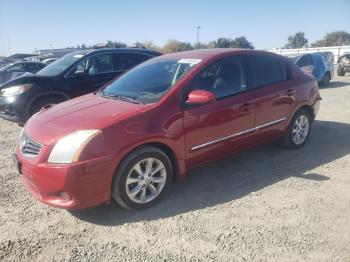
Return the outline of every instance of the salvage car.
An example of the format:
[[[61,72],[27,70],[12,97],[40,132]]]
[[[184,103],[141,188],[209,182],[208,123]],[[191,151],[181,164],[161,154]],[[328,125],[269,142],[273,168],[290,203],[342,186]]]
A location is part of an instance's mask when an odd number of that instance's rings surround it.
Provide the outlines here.
[[[337,75],[340,76],[344,76],[346,72],[350,72],[350,54],[346,54],[340,57],[339,57],[337,65]]]
[[[333,75],[333,64],[331,59],[327,59],[327,61],[324,59],[325,55],[321,55],[320,53],[313,53],[309,54],[297,54],[293,55],[293,54],[286,56],[288,57],[295,62],[297,66],[298,66],[305,72],[313,75],[321,86],[328,86],[331,79],[332,79]]]
[[[19,62],[11,63],[5,66],[0,69],[0,84],[2,84],[26,73],[26,72],[34,74],[41,70],[42,69],[46,66],[46,64],[38,62],[21,61]]]
[[[22,124],[29,118],[38,111],[69,99],[95,91],[102,86],[116,77],[121,75],[136,65],[154,57],[161,55],[160,53],[149,49],[125,48],[105,48],[107,49],[90,50],[86,50],[70,53],[48,65],[34,75],[28,75],[15,79],[0,86],[0,117],[6,120]]]
[[[238,49],[207,49],[169,54],[152,59],[138,66],[96,92],[70,100],[37,113],[27,122],[20,136],[14,157],[24,185],[31,194],[45,204],[67,209],[81,209],[108,202],[112,198],[125,209],[141,209],[153,205],[168,191],[173,180],[182,180],[186,178],[187,171],[209,161],[271,141],[279,140],[289,149],[300,149],[308,140],[311,126],[319,109],[320,99],[317,82],[313,77],[304,73],[287,58],[269,52]]]

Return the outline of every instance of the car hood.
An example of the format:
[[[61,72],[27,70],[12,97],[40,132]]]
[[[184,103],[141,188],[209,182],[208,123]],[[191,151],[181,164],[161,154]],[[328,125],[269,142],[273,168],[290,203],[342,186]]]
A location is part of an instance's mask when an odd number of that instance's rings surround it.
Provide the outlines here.
[[[0,85],[0,90],[4,88],[10,87],[15,85],[26,84],[33,84],[37,82],[46,79],[50,79],[47,77],[41,76],[34,74],[29,73],[25,73],[25,74],[19,76],[15,78]]]
[[[135,104],[128,102],[106,98],[93,94],[88,94],[59,104],[47,110],[39,112],[29,119],[24,128],[27,135],[36,141],[43,144],[48,145],[56,144],[57,140],[77,130],[98,129],[102,129],[139,113],[146,110],[152,105]]]

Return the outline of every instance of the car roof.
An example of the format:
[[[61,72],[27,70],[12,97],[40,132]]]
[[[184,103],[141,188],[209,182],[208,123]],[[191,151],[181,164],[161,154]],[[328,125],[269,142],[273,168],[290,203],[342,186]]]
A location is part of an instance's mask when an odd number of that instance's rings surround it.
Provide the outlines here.
[[[265,51],[248,49],[228,48],[215,48],[213,49],[202,49],[186,51],[174,53],[172,53],[161,56],[161,58],[166,59],[164,58],[175,59],[187,59],[185,58],[192,59],[197,59],[208,60],[214,58],[218,56],[224,56],[225,54],[230,55],[239,54],[243,53],[247,55],[248,54],[254,54],[265,55],[283,57],[279,55],[274,53]]]
[[[93,49],[78,51],[74,53],[81,54],[91,54],[109,52],[113,52],[117,53],[122,52],[133,52],[146,54],[155,55],[157,56],[162,54],[161,53],[151,49],[141,48],[102,48],[98,49]]]
[[[14,65],[17,64],[23,64],[21,63],[25,64],[32,63],[39,64],[43,64],[43,63],[35,61],[18,61],[10,64]]]

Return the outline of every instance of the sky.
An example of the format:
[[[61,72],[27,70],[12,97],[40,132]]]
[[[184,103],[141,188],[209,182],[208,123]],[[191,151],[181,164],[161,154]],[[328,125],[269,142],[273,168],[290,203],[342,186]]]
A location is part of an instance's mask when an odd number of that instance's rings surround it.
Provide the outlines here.
[[[228,0],[162,0],[142,0],[126,1],[100,0],[96,1],[82,0],[0,0],[0,55],[7,55],[20,52],[32,52],[36,49],[60,48],[84,44],[89,45],[106,42],[108,40],[126,42],[129,46],[136,42],[151,41],[161,46],[171,39],[195,43],[197,36],[197,26],[201,26],[199,36],[200,42],[208,42],[221,37],[228,37],[233,38],[244,35],[258,49],[281,47],[287,42],[287,36],[303,30],[310,43],[322,38],[326,33],[337,30],[344,30],[350,32],[350,0],[246,0],[242,1]]]

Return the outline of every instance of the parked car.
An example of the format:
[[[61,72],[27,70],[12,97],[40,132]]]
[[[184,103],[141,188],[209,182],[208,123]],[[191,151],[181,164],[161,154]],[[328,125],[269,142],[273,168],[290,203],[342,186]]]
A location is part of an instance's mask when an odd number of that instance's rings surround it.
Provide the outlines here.
[[[0,69],[0,84],[2,84],[13,79],[22,75],[27,72],[34,74],[45,67],[47,65],[46,64],[38,62],[32,62],[23,61],[19,62],[11,63],[5,66]]]
[[[170,187],[173,179],[184,179],[188,170],[209,161],[273,140],[281,140],[287,148],[296,149],[302,147],[308,139],[311,126],[318,111],[320,97],[316,80],[311,76],[304,73],[288,59],[276,54],[253,50],[225,49],[214,49],[174,53],[154,58],[138,66],[98,91],[60,104],[36,114],[25,125],[16,148],[15,157],[22,181],[32,195],[44,203],[54,206],[69,209],[86,208],[110,201],[111,196],[125,209],[139,209],[148,207],[158,201]]]
[[[51,106],[66,100],[82,95],[93,92],[114,78],[122,74],[134,66],[142,62],[159,55],[156,51],[145,49],[109,48],[111,49],[87,50],[74,52],[68,54],[42,69],[34,75],[25,76],[6,83],[0,87],[0,117],[7,120],[19,123],[24,123],[31,116],[40,110]]]
[[[350,54],[346,54],[340,57],[339,57],[337,65],[337,75],[340,76],[344,76],[346,72],[350,72]]]
[[[333,76],[333,64],[328,58],[327,62],[325,61],[324,56],[318,53],[309,53],[311,54],[306,54],[288,55],[289,58],[293,60],[296,65],[300,67],[304,72],[312,74],[317,80],[320,86],[327,86],[332,78]]]
[[[42,63],[44,63],[48,65],[49,64],[50,64],[55,61],[59,59],[60,58],[49,58],[42,60]]]

